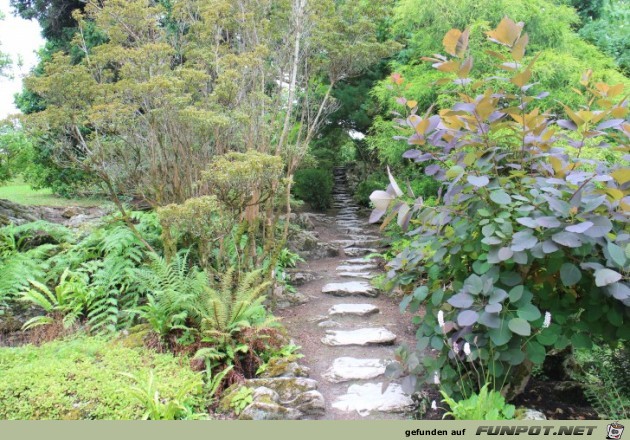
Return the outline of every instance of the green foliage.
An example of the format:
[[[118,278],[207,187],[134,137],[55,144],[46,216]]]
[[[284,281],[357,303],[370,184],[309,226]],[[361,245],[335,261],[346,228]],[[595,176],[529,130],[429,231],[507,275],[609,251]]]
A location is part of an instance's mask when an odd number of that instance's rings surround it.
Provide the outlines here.
[[[253,400],[253,389],[249,387],[241,387],[234,393],[230,400],[230,406],[233,410],[237,417]]]
[[[555,111],[562,111],[561,102],[574,108],[583,103],[581,97],[572,91],[571,87],[579,81],[581,73],[588,69],[597,72],[597,80],[612,84],[621,83],[630,84],[627,77],[619,72],[613,59],[582,39],[572,30],[580,21],[574,9],[564,2],[551,2],[544,0],[438,0],[428,3],[421,0],[402,0],[396,4],[391,32],[407,44],[391,64],[391,70],[400,73],[406,80],[404,94],[413,98],[421,114],[432,106],[437,110],[450,108],[458,99],[456,86],[451,81],[440,81],[441,72],[431,68],[430,64],[419,62],[420,57],[440,52],[443,35],[452,28],[462,29],[468,25],[470,31],[469,50],[477,72],[482,76],[503,75],[504,68],[497,68],[495,61],[488,51],[496,49],[480,37],[508,15],[517,22],[524,22],[529,36],[529,48],[541,55],[532,69],[537,79],[536,89],[550,93],[548,97],[540,101],[540,108]],[[401,154],[405,145],[391,139],[400,134],[390,121],[390,112],[399,110],[395,101],[401,94],[386,80],[382,80],[374,88],[371,93],[381,110],[374,123],[366,140],[371,149],[377,152],[380,160],[396,171],[403,162]],[[610,42],[627,38],[628,32],[616,25],[607,26],[593,25]]]
[[[612,349],[608,347],[600,347],[596,346],[591,350],[579,350],[576,354],[576,359],[580,368],[574,374],[574,378],[584,386],[586,397],[602,419],[615,420],[627,419],[630,415],[630,354],[627,348],[623,347]]]
[[[231,209],[238,215],[245,211],[247,207],[259,205],[273,197],[278,187],[283,168],[283,163],[280,157],[274,156],[253,151],[245,153],[229,153],[216,158],[203,173],[203,181],[210,187],[210,191],[224,204]]]
[[[578,34],[587,41],[593,44],[599,48],[605,53],[615,59],[620,68],[626,75],[630,74],[630,30],[628,30],[628,24],[630,21],[630,3],[626,0],[600,0],[596,2],[586,2],[584,5],[590,8],[598,7],[593,14],[591,8],[588,12],[578,9],[578,13],[584,11],[588,17],[583,17],[583,25]]]
[[[98,337],[86,337],[81,336],[73,339],[51,342],[38,347],[0,348],[0,367],[3,373],[0,383],[0,419],[140,419],[147,409],[131,395],[120,391],[138,384],[117,373],[123,371],[140,378],[149,376],[150,371],[154,372],[155,381],[159,386],[161,397],[170,401],[178,400],[196,411],[202,408],[203,400],[200,387],[191,389],[188,384],[200,381],[200,377],[172,355],[156,353],[150,350],[125,348],[121,344]],[[181,396],[183,389],[188,389],[185,396]]]
[[[140,318],[146,321],[150,328],[164,340],[173,331],[177,329],[187,330],[186,323],[188,316],[188,310],[201,294],[208,284],[208,278],[206,274],[195,267],[188,269],[188,254],[178,254],[171,259],[170,263],[158,255],[150,254],[151,262],[148,266],[138,271],[138,276],[146,291],[146,303],[140,306],[136,310]]]
[[[207,267],[212,254],[211,250],[217,238],[226,234],[231,228],[233,221],[225,211],[225,207],[219,202],[215,196],[203,196],[203,197],[187,199],[182,205],[171,204],[157,209],[157,213],[162,229],[162,238],[167,258],[170,259],[176,252],[178,248],[190,248],[193,244],[198,247],[199,260],[202,267]]]
[[[444,417],[451,416],[456,420],[512,420],[515,412],[515,407],[506,403],[505,399],[497,390],[488,390],[489,384],[485,384],[478,392],[473,394],[466,399],[457,401],[448,396],[443,390],[441,393],[444,398],[443,402],[449,405],[450,411],[445,413]]]
[[[127,387],[122,391],[130,396],[145,409],[141,420],[164,420],[195,419],[205,415],[203,414],[195,414],[192,407],[189,396],[199,394],[202,387],[202,381],[200,377],[196,377],[188,382],[183,384],[173,399],[166,399],[161,396],[154,379],[154,371],[151,370],[147,379],[143,380],[130,373],[122,372],[121,375],[127,377],[133,381],[133,385]]]
[[[0,300],[8,304],[22,292],[27,292],[27,297],[52,314],[66,316],[69,324],[79,317],[86,322],[94,333],[106,332],[129,326],[134,316],[131,312],[145,295],[146,288],[137,272],[146,257],[144,246],[127,225],[115,218],[105,219],[104,224],[82,237],[77,236],[65,227],[44,222],[34,222],[18,226],[10,225],[0,229]],[[134,214],[138,229],[150,241],[155,241],[160,234],[154,214]]]
[[[73,273],[69,278],[69,272],[67,268],[62,275],[58,285],[54,288],[54,294],[49,290],[47,286],[34,280],[29,280],[33,287],[27,291],[22,293],[22,300],[30,303],[43,309],[47,312],[47,316],[37,316],[27,321],[23,326],[24,330],[38,326],[53,323],[55,318],[61,318],[65,329],[69,328],[76,323],[90,303],[90,301],[86,278]]]
[[[370,201],[369,196],[376,190],[382,188],[387,185],[387,176],[381,172],[380,172],[370,174],[362,181],[358,184],[354,191],[353,198],[360,204],[365,206],[369,206]]]
[[[406,140],[419,148],[405,152],[404,157],[422,164],[432,161],[423,172],[442,182],[437,206],[429,206],[411,193],[405,195],[391,175],[388,191],[375,191],[370,197],[376,208],[371,218],[374,222],[387,214],[383,227],[396,218],[403,229],[410,228],[410,244],[388,264],[394,274],[390,283],[400,285],[407,295],[400,306],[415,312],[423,305],[425,317],[413,319],[418,326],[418,351],[431,347],[439,352],[436,358],[407,355],[408,371],[422,375],[426,382],[439,382],[448,394],[457,397],[486,382],[510,396],[522,391],[534,364],[542,364],[549,348],[590,348],[594,338],[611,344],[630,338],[630,288],[627,283],[630,242],[627,232],[630,170],[624,165],[579,158],[587,139],[606,136],[610,144],[602,142],[599,146],[627,153],[629,130],[623,84],[611,86],[593,80],[589,71],[583,76],[579,93],[585,104],[579,111],[563,106],[567,119],[555,120],[534,105],[545,95],[532,95],[533,61],[524,57],[527,38],[521,27],[506,17],[496,29],[486,32],[490,38],[504,46],[503,52],[494,54],[501,64],[510,60],[516,67],[507,78],[475,81],[469,75],[472,60],[467,50],[469,31],[450,30],[443,42],[449,57],[437,55],[429,59],[437,69],[457,75],[444,80],[461,86],[461,101],[435,115],[418,116],[415,103],[401,97],[407,116],[396,121],[410,134]],[[394,74],[391,81],[402,90],[404,78]]]
[[[332,196],[333,180],[331,172],[323,169],[302,169],[295,172],[293,191],[295,196],[308,203],[315,209],[320,210],[324,210],[331,206]]]

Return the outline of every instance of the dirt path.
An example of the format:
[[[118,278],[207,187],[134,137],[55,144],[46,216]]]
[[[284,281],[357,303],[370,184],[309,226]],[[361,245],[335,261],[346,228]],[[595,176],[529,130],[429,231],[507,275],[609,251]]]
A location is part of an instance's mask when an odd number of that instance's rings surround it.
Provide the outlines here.
[[[299,286],[299,292],[309,297],[309,302],[277,312],[295,342],[302,347],[303,359],[299,362],[310,368],[310,377],[319,382],[319,390],[326,398],[326,411],[322,419],[400,419],[409,417],[405,414],[413,405],[411,399],[402,392],[397,384],[392,384],[383,395],[380,391],[386,363],[392,360],[395,347],[402,342],[415,343],[414,331],[409,317],[401,315],[398,306],[399,300],[377,291],[369,283],[369,279],[381,273],[376,260],[368,260],[364,256],[377,250],[379,244],[378,229],[368,224],[366,213],[361,212],[348,193],[344,171],[335,169],[334,206],[327,216],[317,218],[314,223],[320,239],[341,246],[344,256],[307,261],[300,266],[301,270],[313,272],[322,278]]]

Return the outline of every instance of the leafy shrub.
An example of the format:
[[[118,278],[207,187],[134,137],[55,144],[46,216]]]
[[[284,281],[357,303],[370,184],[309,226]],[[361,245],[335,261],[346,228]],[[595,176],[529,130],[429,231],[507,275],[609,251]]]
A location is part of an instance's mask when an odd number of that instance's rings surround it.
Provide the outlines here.
[[[203,408],[201,389],[190,389],[189,383],[201,380],[200,376],[181,364],[180,360],[168,354],[158,354],[150,350],[125,348],[121,344],[98,337],[82,337],[48,343],[38,347],[0,348],[0,367],[3,373],[0,383],[0,419],[140,419],[146,409],[131,395],[123,391],[135,385],[129,378],[122,376],[118,372],[128,372],[139,378],[148,377],[152,370],[162,397],[170,401],[177,398],[182,389],[187,390],[186,395],[178,397],[196,412]]]
[[[365,180],[361,181],[356,187],[354,193],[354,199],[360,204],[365,206],[369,206],[370,201],[369,197],[372,193],[374,191],[383,187],[387,185],[387,176],[383,173],[373,173],[368,175]]]
[[[614,145],[603,143],[598,146],[627,152],[630,126],[624,119],[628,111],[621,84],[614,86],[592,81],[588,72],[581,81],[584,105],[578,112],[564,106],[568,119],[556,120],[532,105],[547,94],[532,91],[532,67],[536,58],[524,59],[528,38],[520,26],[506,17],[496,29],[488,32],[490,39],[509,49],[491,54],[511,77],[474,81],[469,75],[473,62],[467,53],[469,31],[450,30],[443,40],[448,55],[428,58],[438,70],[455,74],[454,84],[461,86],[462,101],[436,115],[418,116],[416,103],[400,97],[408,116],[397,120],[409,134],[408,143],[419,147],[404,154],[419,163],[435,161],[423,171],[442,182],[437,206],[428,206],[412,193],[405,196],[391,175],[388,191],[375,191],[371,198],[375,206],[372,222],[386,215],[384,226],[397,216],[400,227],[411,227],[411,244],[390,262],[393,283],[401,285],[407,295],[400,306],[415,312],[423,304],[426,315],[416,319],[419,351],[430,346],[438,351],[438,356],[421,359],[415,354],[407,355],[407,372],[424,376],[425,381],[438,383],[456,399],[487,382],[511,396],[521,391],[528,379],[533,364],[542,364],[549,348],[590,348],[594,338],[610,343],[630,338],[630,290],[627,279],[630,239],[628,225],[630,169],[622,167],[579,157],[587,139],[604,136]],[[405,78],[393,74],[392,81],[401,91]],[[404,374],[404,367],[389,369],[395,374]]]
[[[331,204],[332,197],[333,179],[330,172],[322,169],[305,169],[296,171],[294,178],[295,182],[293,188],[295,196],[308,203],[315,209],[322,210],[327,209]]]
[[[594,346],[592,350],[580,350],[575,354],[581,371],[574,372],[574,378],[584,386],[587,399],[603,419],[614,420],[627,419],[630,415],[630,351],[625,347],[614,348]]]
[[[505,398],[497,391],[488,389],[489,384],[484,384],[479,393],[475,393],[466,399],[455,401],[442,391],[443,401],[449,405],[450,411],[445,413],[444,417],[451,416],[456,420],[511,420],[515,412],[515,407],[506,403]]]
[[[142,418],[144,420],[167,420],[190,419],[199,418],[204,416],[204,414],[195,414],[189,402],[188,394],[198,394],[202,386],[202,382],[200,378],[196,377],[189,382],[184,384],[177,392],[176,396],[172,399],[162,398],[156,384],[153,371],[151,370],[146,381],[132,374],[123,372],[122,375],[132,380],[135,385],[127,387],[124,391],[132,397],[145,408]]]

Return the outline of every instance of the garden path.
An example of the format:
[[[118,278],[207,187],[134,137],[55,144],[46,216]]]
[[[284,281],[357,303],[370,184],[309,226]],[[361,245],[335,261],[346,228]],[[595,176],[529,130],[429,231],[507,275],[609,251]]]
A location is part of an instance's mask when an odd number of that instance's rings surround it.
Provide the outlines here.
[[[378,261],[368,255],[377,252],[381,242],[376,228],[368,224],[367,218],[349,194],[344,169],[335,169],[334,204],[328,214],[314,217],[315,231],[321,240],[338,245],[341,250],[338,257],[310,260],[300,265],[299,269],[314,274],[316,279],[299,287],[298,291],[311,299],[307,303],[277,311],[295,343],[302,347],[301,352],[305,357],[299,362],[310,368],[310,377],[319,382],[319,390],[326,400],[326,411],[322,419],[408,419],[408,412],[414,406],[410,397],[403,393],[398,383],[391,383],[383,394],[381,392],[386,364],[393,360],[395,347],[404,341],[413,345],[415,338],[410,316],[401,315],[397,300],[371,286],[370,280],[383,271]]]

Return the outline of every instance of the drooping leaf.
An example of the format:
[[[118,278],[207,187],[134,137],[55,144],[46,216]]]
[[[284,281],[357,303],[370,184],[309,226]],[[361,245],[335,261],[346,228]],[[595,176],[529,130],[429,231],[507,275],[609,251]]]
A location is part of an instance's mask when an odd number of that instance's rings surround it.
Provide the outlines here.
[[[525,320],[521,318],[513,318],[509,321],[508,326],[512,332],[521,336],[531,336],[531,327],[529,323]]]
[[[370,195],[370,199],[374,205],[377,210],[382,211],[386,211],[391,201],[394,200],[394,196],[384,191],[380,190],[376,190]]]
[[[622,275],[615,271],[607,268],[603,268],[595,271],[595,282],[596,286],[600,287],[609,285],[618,281],[622,278]]]
[[[464,327],[472,325],[476,323],[479,316],[478,312],[471,310],[464,310],[458,314],[457,322],[459,326]]]
[[[569,232],[579,233],[583,233],[594,225],[591,221],[586,221],[581,223],[569,226],[568,226],[564,229]]]
[[[502,190],[495,190],[490,193],[490,199],[496,203],[501,205],[505,205],[511,203],[512,200],[509,194]]]
[[[574,248],[578,247],[582,245],[582,241],[578,235],[574,233],[570,232],[566,232],[562,231],[564,232],[559,232],[553,235],[552,238],[553,241],[561,245],[569,247]]]
[[[467,177],[467,181],[471,184],[476,187],[484,187],[488,185],[489,181],[488,177],[484,176],[480,176],[468,175]]]
[[[472,306],[474,302],[474,298],[469,294],[464,292],[461,292],[449,298],[447,302],[454,307],[462,309],[466,309]]]
[[[581,271],[578,267],[571,263],[563,263],[560,269],[560,277],[562,282],[564,286],[568,287],[577,284],[581,280],[582,276]]]

